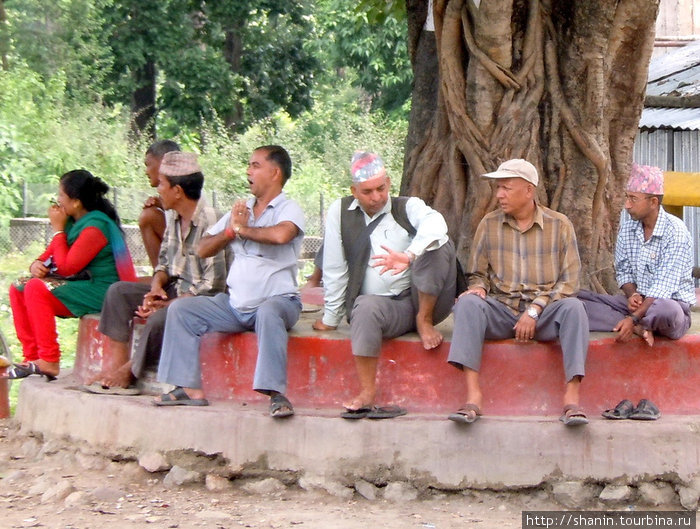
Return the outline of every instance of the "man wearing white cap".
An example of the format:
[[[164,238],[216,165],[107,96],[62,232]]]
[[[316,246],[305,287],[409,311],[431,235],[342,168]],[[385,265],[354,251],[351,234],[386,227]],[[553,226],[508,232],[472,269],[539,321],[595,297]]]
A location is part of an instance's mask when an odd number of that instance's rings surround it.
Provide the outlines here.
[[[454,247],[447,234],[447,226],[442,215],[415,197],[389,197],[391,183],[382,160],[376,153],[356,152],[351,161],[352,195],[338,200],[331,205],[327,213],[323,259],[323,279],[325,294],[324,316],[313,324],[313,328],[320,331],[335,329],[346,315],[350,323],[351,342],[361,392],[344,405],[346,411],[340,415],[347,419],[371,418],[375,419],[390,418],[405,414],[406,410],[395,406],[375,407],[377,369],[382,340],[417,330],[425,349],[432,349],[441,344],[443,337],[433,326],[448,316],[454,301],[456,276],[456,263]]]
[[[625,209],[629,215],[620,224],[615,253],[615,267],[617,282],[623,294],[611,295],[582,291],[578,297],[584,301],[592,331],[618,332],[618,341],[626,341],[635,334],[643,338],[652,347],[655,333],[671,339],[680,339],[691,326],[690,307],[697,302],[692,277],[692,240],[687,228],[680,219],[666,212],[661,205],[664,192],[664,176],[660,168],[633,164],[625,195]]]
[[[517,342],[560,340],[563,354],[565,375],[564,411],[559,419],[568,426],[585,424],[589,421],[579,405],[579,392],[588,346],[588,322],[583,304],[575,296],[578,287],[581,268],[574,228],[566,216],[536,203],[537,171],[533,165],[521,158],[502,163],[496,171],[482,176],[495,180],[499,209],[487,214],[480,223],[475,234],[467,273],[469,289],[459,297],[454,308],[454,332],[448,359],[449,363],[464,371],[467,389],[467,404],[448,418],[458,423],[471,423],[479,418],[483,399],[479,379],[483,343],[484,339],[502,339],[514,337]]]
[[[118,394],[126,395],[138,393],[137,388],[130,387],[131,381],[140,376],[146,364],[156,364],[160,354],[168,305],[175,299],[188,296],[213,295],[225,290],[226,262],[222,253],[201,260],[195,253],[200,240],[207,230],[216,223],[219,214],[201,195],[204,178],[195,154],[177,151],[171,151],[164,154],[160,163],[157,188],[162,206],[169,216],[156,267],[150,283],[118,282],[110,286],[104,301],[98,330],[108,336],[112,365],[85,386],[86,390],[93,393]],[[131,325],[135,313],[147,320],[130,359],[128,344],[131,333]]]

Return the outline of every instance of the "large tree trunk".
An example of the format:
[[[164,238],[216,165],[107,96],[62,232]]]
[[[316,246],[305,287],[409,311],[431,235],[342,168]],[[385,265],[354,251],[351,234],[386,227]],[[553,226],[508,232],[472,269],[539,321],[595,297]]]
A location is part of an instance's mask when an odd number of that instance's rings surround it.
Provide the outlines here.
[[[616,229],[623,200],[623,191],[632,158],[632,148],[642,107],[659,0],[481,0],[434,0],[435,42],[439,72],[439,92],[427,124],[421,124],[422,136],[411,123],[401,192],[423,197],[445,215],[462,259],[468,254],[475,229],[482,216],[495,206],[489,182],[478,175],[494,169],[504,160],[525,157],[537,167],[541,177],[538,195],[541,203],[568,215],[576,229],[583,267],[582,286],[601,291],[615,289],[612,265]],[[421,41],[432,37],[424,30],[410,42],[416,79],[432,67],[420,53]],[[422,27],[426,15],[414,6],[419,0],[407,0],[410,36]],[[412,108],[412,119],[426,113]]]

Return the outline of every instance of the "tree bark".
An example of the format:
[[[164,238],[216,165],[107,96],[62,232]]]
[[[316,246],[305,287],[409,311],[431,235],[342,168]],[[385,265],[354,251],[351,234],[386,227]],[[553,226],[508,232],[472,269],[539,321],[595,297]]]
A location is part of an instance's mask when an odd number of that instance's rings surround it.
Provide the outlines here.
[[[4,71],[9,71],[9,64],[7,54],[8,53],[9,39],[7,23],[7,16],[4,4],[4,0],[0,0],[0,63]]]
[[[659,0],[482,0],[478,7],[473,0],[434,0],[436,55],[419,55],[422,39],[427,39],[416,0],[407,0],[410,35],[418,34],[413,72],[417,80],[438,68],[438,91],[432,106],[414,98],[401,192],[421,196],[444,214],[462,260],[468,255],[475,228],[483,215],[495,206],[491,184],[479,176],[510,158],[524,158],[535,164],[540,174],[538,198],[542,204],[567,214],[576,228],[583,269],[582,286],[600,291],[616,289],[612,264],[616,231],[623,202],[623,191],[632,159],[632,148],[642,107]],[[430,119],[421,119],[427,107]]]
[[[155,139],[156,91],[156,66],[154,60],[149,58],[142,67],[134,70],[135,89],[132,94],[131,108],[132,120],[132,133],[138,136],[145,134],[151,139]]]
[[[241,35],[243,26],[242,22],[235,27],[227,29],[225,33],[225,41],[224,56],[231,70],[235,74],[240,74],[241,68],[243,44]],[[226,127],[233,132],[243,120],[243,106],[237,98],[233,111],[223,117]]]

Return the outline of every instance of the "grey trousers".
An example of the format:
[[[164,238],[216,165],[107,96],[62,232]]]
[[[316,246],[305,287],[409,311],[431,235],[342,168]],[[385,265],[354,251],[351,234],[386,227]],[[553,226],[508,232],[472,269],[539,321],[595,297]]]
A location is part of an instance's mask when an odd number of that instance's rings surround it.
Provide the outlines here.
[[[243,313],[231,308],[228,294],[220,293],[213,297],[192,297],[178,299],[170,305],[165,327],[161,359],[158,372],[158,381],[190,388],[202,388],[199,350],[201,338],[207,332],[239,333],[254,330],[258,340],[258,353],[253,384],[253,390],[263,393],[274,391],[285,394],[287,382],[287,355],[288,331],[298,320],[302,306],[298,296],[274,296],[269,298],[253,312]]]
[[[691,324],[690,307],[687,303],[671,299],[655,299],[640,322],[643,327],[650,330],[654,333],[674,340],[682,337],[688,330]],[[616,295],[600,294],[584,290],[579,292],[578,298],[582,300],[588,316],[591,331],[611,332],[618,322],[629,314],[627,298],[623,294]]]
[[[461,296],[454,307],[454,330],[448,359],[449,363],[460,369],[465,367],[476,371],[480,369],[484,339],[504,339],[514,337],[514,326],[521,315],[514,316],[507,306],[489,295],[485,300],[476,295],[469,294]],[[535,331],[535,339],[539,341],[552,341],[558,338],[561,344],[566,383],[576,376],[584,376],[589,337],[588,320],[582,302],[575,298],[565,298],[548,304],[538,319]]]
[[[141,305],[144,295],[150,291],[150,284],[131,282],[117,282],[110,286],[105,297],[103,304],[98,330],[112,339],[121,342],[128,342],[132,331],[132,322],[137,308]],[[134,348],[131,360],[132,364],[131,369],[133,375],[137,378],[141,376],[146,366],[157,365],[159,361],[168,306],[149,316],[143,329],[141,335]],[[176,295],[174,289],[167,289],[170,298]]]
[[[396,337],[416,330],[415,318],[418,311],[418,291],[438,297],[434,312],[433,323],[439,323],[448,316],[454,303],[456,288],[456,266],[455,249],[451,240],[438,249],[426,252],[412,263],[411,288],[396,296],[361,295],[356,298],[350,322],[350,332],[353,355],[362,356],[377,357],[380,352],[382,340]]]

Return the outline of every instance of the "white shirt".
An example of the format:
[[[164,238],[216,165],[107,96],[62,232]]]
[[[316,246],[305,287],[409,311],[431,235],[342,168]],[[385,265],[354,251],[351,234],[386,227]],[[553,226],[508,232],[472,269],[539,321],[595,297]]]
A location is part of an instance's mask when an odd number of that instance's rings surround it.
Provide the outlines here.
[[[249,212],[248,227],[271,227],[286,221],[294,223],[299,230],[297,236],[287,244],[264,244],[237,236],[230,244],[234,256],[227,280],[231,307],[241,312],[252,312],[269,297],[279,295],[298,295],[297,276],[297,264],[304,235],[304,213],[298,204],[281,193],[270,202],[260,216],[256,219],[253,214],[254,198],[248,200],[247,205]],[[208,230],[208,234],[215,235],[225,230],[228,224],[230,216],[230,211]]]
[[[412,196],[406,203],[406,213],[411,225],[415,227],[417,232],[413,238],[396,221],[391,214],[391,197],[381,211],[370,217],[363,211],[365,223],[368,224],[379,215],[386,213],[370,236],[371,247],[370,256],[386,253],[382,245],[398,252],[410,251],[418,257],[424,253],[439,248],[448,241],[446,222],[440,213],[426,205],[423,200]],[[325,303],[323,323],[330,326],[338,326],[345,314],[345,298],[349,276],[348,267],[341,238],[340,221],[341,199],[337,199],[329,208],[327,212],[323,260],[323,278]],[[396,275],[389,271],[380,275],[379,268],[373,268],[371,258],[366,270],[360,294],[370,294],[388,296],[398,295],[411,286],[410,268]],[[360,207],[358,200],[353,200],[348,209],[351,210]]]

